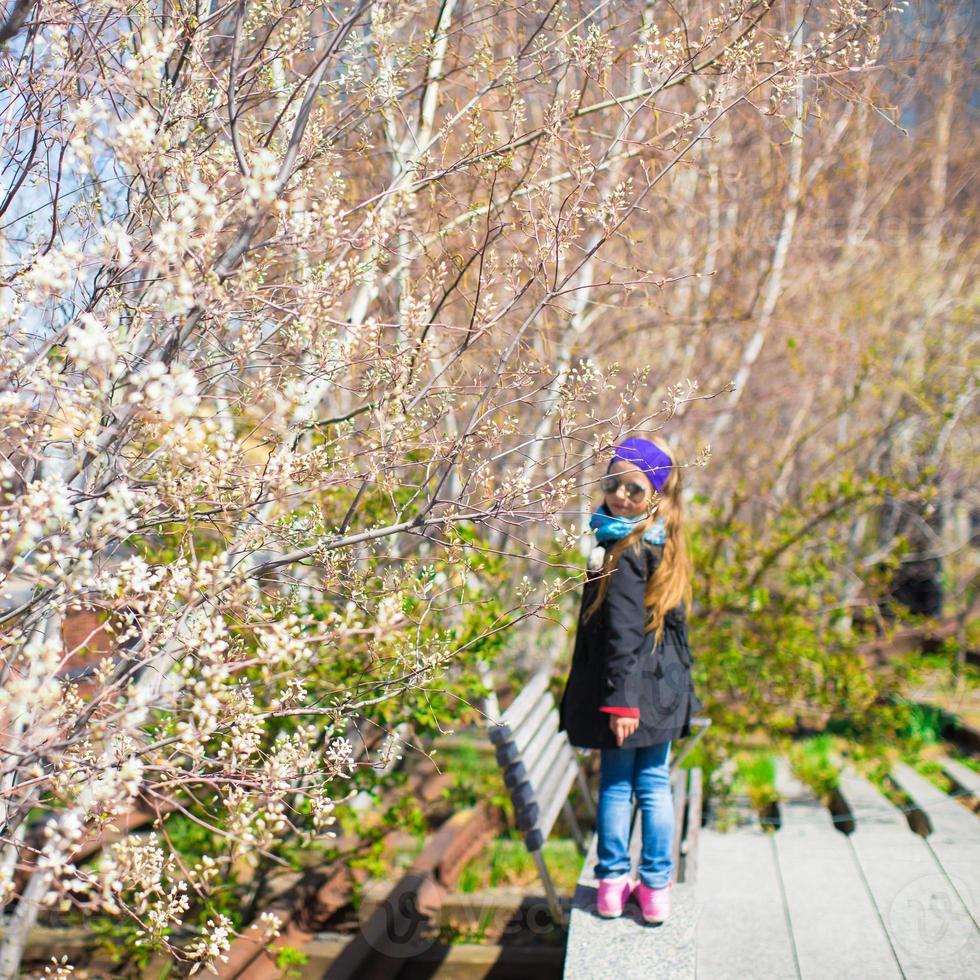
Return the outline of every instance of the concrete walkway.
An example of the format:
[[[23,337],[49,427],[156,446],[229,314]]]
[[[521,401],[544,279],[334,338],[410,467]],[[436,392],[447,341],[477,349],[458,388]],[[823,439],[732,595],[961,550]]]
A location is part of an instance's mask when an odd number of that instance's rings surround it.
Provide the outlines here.
[[[563,977],[585,980],[695,980],[696,897],[694,885],[675,884],[671,891],[671,916],[663,925],[648,926],[643,920],[638,906],[630,900],[623,917],[610,920],[603,919],[595,912],[598,883],[593,874],[596,861],[596,840],[594,836],[573,901]]]

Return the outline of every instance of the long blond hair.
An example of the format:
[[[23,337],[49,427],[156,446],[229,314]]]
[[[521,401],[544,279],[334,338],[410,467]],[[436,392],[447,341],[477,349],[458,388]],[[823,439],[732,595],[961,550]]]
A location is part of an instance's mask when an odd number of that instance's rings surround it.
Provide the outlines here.
[[[692,595],[691,578],[691,564],[685,535],[682,499],[682,473],[670,448],[657,438],[653,442],[672,460],[667,481],[650,514],[628,535],[614,542],[606,549],[596,597],[584,614],[584,620],[588,620],[602,604],[608,591],[609,574],[615,569],[622,554],[630,547],[639,552],[643,546],[642,537],[656,520],[663,520],[666,528],[666,540],[661,561],[647,583],[644,603],[646,611],[645,632],[656,631],[655,643],[659,643],[663,630],[664,616],[683,601],[690,608]]]

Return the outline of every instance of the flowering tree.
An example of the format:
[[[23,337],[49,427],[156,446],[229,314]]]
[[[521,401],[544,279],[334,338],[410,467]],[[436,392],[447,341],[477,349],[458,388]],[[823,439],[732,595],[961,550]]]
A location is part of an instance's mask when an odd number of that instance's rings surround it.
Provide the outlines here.
[[[663,294],[674,311],[709,308],[722,237],[717,192],[707,249],[657,223],[656,212],[700,207],[694,172],[717,173],[739,146],[738,123],[757,139],[788,133],[788,200],[764,297],[752,309],[764,337],[774,317],[799,206],[805,105],[871,70],[890,3],[745,1],[671,6],[623,2],[484,5],[447,0],[195,4],[13,0],[3,10],[2,390],[3,484],[0,568],[4,574],[0,889],[14,910],[0,953],[0,977],[16,976],[27,932],[42,906],[77,906],[131,919],[147,944],[165,944],[189,964],[211,963],[228,947],[233,921],[209,910],[208,895],[230,869],[327,830],[353,763],[348,724],[383,705],[413,705],[432,697],[452,664],[515,621],[552,607],[564,582],[519,586],[503,602],[480,592],[478,554],[518,543],[522,557],[542,559],[577,536],[563,521],[584,469],[624,431],[659,425],[700,395],[685,380],[701,360],[697,342],[676,345],[667,397],[650,408],[647,364],[614,337]],[[135,805],[197,821],[217,842],[218,855],[189,863],[164,832],[111,845],[97,867],[74,861],[80,847]],[[90,634],[66,646],[64,622],[79,611],[96,614]],[[182,944],[167,938],[195,920],[201,928]]]

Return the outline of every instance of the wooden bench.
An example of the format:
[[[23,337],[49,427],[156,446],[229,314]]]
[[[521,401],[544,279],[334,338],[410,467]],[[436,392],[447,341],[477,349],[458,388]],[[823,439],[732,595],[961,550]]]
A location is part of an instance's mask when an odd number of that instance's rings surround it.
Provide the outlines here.
[[[550,672],[542,670],[535,674],[502,715],[499,723],[489,729],[489,736],[496,749],[496,757],[513,804],[517,826],[524,834],[524,841],[535,862],[543,884],[551,913],[557,923],[564,924],[565,919],[560,900],[543,857],[542,848],[560,813],[564,814],[582,853],[586,851],[583,834],[568,798],[573,785],[579,784],[586,807],[593,818],[595,814],[594,802],[579,761],[565,734],[558,730],[559,719],[557,706],[548,688]]]

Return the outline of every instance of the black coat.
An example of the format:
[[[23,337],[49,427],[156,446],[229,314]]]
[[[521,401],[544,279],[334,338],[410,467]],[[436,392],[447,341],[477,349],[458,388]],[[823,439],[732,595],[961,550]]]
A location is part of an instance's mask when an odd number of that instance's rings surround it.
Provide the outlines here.
[[[663,547],[644,543],[641,549],[627,548],[610,574],[606,598],[587,623],[583,621],[584,610],[592,604],[601,572],[589,571],[583,593],[573,657],[560,708],[560,730],[566,730],[571,744],[584,748],[617,748],[610,726],[610,714],[600,711],[602,706],[640,709],[640,722],[636,732],[625,741],[623,747],[640,748],[690,735],[690,718],[704,707],[694,691],[691,675],[692,655],[688,641],[686,615],[682,604],[666,613],[661,641],[653,652],[655,632],[644,632],[646,584],[662,557]]]

